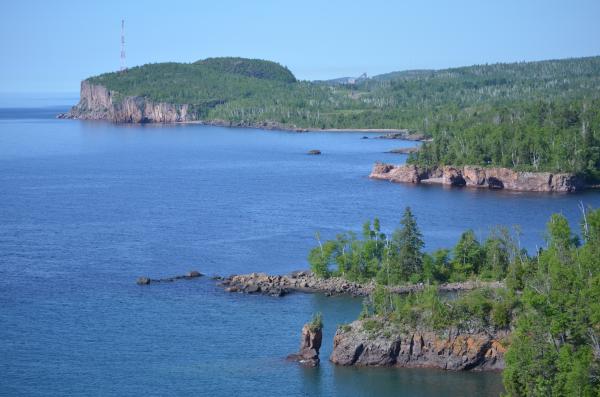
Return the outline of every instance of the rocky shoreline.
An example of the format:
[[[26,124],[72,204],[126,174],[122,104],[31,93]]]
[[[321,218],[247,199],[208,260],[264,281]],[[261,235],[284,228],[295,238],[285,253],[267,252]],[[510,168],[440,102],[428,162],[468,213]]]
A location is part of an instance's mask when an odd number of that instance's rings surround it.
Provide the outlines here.
[[[311,271],[297,271],[287,275],[269,275],[265,273],[254,273],[230,276],[225,278],[219,278],[221,285],[229,292],[283,296],[293,292],[316,293],[322,293],[329,296],[345,294],[356,297],[367,296],[372,293],[375,288],[375,282],[361,284],[338,277],[332,277],[325,279],[316,277]],[[484,287],[491,288],[501,288],[505,285],[500,282],[468,281],[459,283],[446,283],[438,286],[439,292],[451,292],[466,291]],[[391,293],[402,294],[419,291],[425,288],[425,284],[409,284],[411,285],[387,287]]]
[[[330,359],[335,365],[350,366],[377,366],[415,368],[433,368],[456,371],[463,370],[500,370],[504,368],[504,354],[506,350],[506,342],[509,332],[505,330],[483,330],[461,331],[454,329],[441,332],[435,332],[428,330],[402,330],[383,319],[356,320],[355,322],[339,327],[334,337],[334,347]],[[367,321],[375,322],[377,329],[366,326]]]
[[[401,183],[426,184],[438,184],[448,186],[484,188],[496,190],[502,189],[516,191],[541,192],[563,192],[567,193],[579,191],[590,187],[585,185],[583,179],[574,174],[568,173],[534,172],[523,172],[499,167],[489,168],[477,166],[464,166],[460,167],[444,166],[429,168],[420,167],[412,164],[396,165],[381,163],[375,163],[369,178]]]
[[[193,105],[187,104],[174,104],[163,102],[156,102],[144,97],[128,97],[120,98],[118,93],[107,89],[103,86],[90,83],[84,80],[81,84],[79,103],[71,108],[68,113],[60,113],[56,117],[60,119],[98,120],[118,123],[173,123],[206,125],[235,128],[249,128],[298,132],[370,132],[386,134],[378,138],[420,141],[425,139],[424,135],[411,133],[407,130],[402,129],[370,128],[306,128],[283,124],[275,121],[253,122],[235,122],[217,119],[208,120],[199,118],[193,110]]]

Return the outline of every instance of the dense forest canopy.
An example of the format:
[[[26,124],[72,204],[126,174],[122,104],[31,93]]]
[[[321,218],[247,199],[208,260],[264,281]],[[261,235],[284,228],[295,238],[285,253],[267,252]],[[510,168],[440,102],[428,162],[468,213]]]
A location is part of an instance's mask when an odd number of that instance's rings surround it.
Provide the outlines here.
[[[215,58],[208,58],[194,63],[207,66],[217,71],[237,74],[249,77],[253,77],[262,79],[282,81],[283,82],[292,83],[296,81],[295,76],[286,68],[274,62],[256,59],[250,59],[235,57],[219,57]]]
[[[313,272],[322,277],[337,276],[361,282],[372,281],[376,283],[375,291],[366,300],[361,316],[367,330],[377,331],[385,322],[401,333],[406,329],[422,328],[442,333],[452,329],[467,331],[509,330],[511,335],[503,342],[508,349],[503,377],[507,393],[512,396],[598,396],[600,392],[600,209],[582,211],[581,233],[575,234],[564,216],[553,214],[547,225],[547,244],[533,255],[520,248],[518,235],[500,227],[492,231],[485,241],[480,242],[472,231],[464,231],[453,249],[442,249],[429,253],[423,252],[423,239],[412,211],[407,207],[398,227],[390,236],[381,232],[379,220],[365,223],[361,238],[353,233],[342,233],[333,240],[321,241],[308,255]],[[503,280],[503,287],[478,289],[461,293],[454,299],[444,298],[434,285],[453,280]],[[423,290],[403,295],[392,293],[389,285],[424,282]]]
[[[269,122],[302,128],[392,128],[409,129],[434,138],[409,160],[427,166],[465,164],[509,167],[523,170],[577,172],[597,180],[600,166],[600,56],[560,60],[471,66],[441,70],[421,70],[396,72],[359,80],[355,84],[297,81],[288,69],[274,62],[240,58],[211,58],[190,64],[172,63],[151,64],[129,69],[123,73],[109,73],[91,78],[90,82],[103,85],[123,96],[143,96],[157,101],[192,104],[202,117],[209,120],[219,119],[248,125]]]

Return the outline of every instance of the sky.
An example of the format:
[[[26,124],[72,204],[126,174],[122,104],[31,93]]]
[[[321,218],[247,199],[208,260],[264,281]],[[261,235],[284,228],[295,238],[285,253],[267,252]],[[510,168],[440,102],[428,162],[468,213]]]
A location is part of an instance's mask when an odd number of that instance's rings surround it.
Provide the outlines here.
[[[487,63],[523,61],[600,55],[600,0],[504,0],[493,1],[373,0],[365,1],[305,0],[301,1],[165,0],[129,1],[125,0],[81,1],[56,0],[52,1],[2,0],[0,4],[0,93],[48,92],[65,93],[78,92],[80,81],[90,76],[118,69],[120,64],[120,23],[125,18],[126,66],[168,61],[189,62],[213,56],[238,56],[274,60],[286,66],[300,79],[311,80],[361,75],[364,71],[370,76],[392,71],[412,69],[433,69]]]

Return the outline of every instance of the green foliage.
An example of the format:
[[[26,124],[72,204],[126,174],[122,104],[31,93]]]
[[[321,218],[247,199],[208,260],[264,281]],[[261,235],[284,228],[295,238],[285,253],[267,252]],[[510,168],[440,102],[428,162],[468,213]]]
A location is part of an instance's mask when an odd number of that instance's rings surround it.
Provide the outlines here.
[[[390,271],[391,275],[390,282],[393,283],[408,279],[411,275],[421,275],[423,270],[422,265],[423,255],[421,251],[424,245],[421,234],[419,230],[414,216],[411,211],[410,207],[406,207],[404,214],[400,223],[401,227],[396,230],[392,236],[392,242],[397,248],[397,261],[391,263],[396,266],[392,266]],[[420,280],[417,277],[416,281]]]
[[[273,62],[239,58],[211,58],[190,64],[169,63],[151,64],[129,69],[124,73],[109,73],[90,78],[90,82],[103,85],[115,92],[115,100],[124,96],[144,96],[156,101],[191,105],[191,111],[208,120],[223,120],[244,125],[276,122],[288,126],[311,128],[405,128],[434,138],[408,161],[428,166],[444,164],[498,166],[527,170],[578,172],[593,180],[600,177],[600,57],[505,64],[482,65],[434,71],[409,71],[380,76],[351,85],[297,81],[288,69]]]
[[[462,234],[459,241],[454,249],[454,256],[452,264],[453,268],[453,281],[461,281],[466,279],[474,274],[478,274],[483,262],[485,253],[472,230],[468,230]]]
[[[515,242],[507,229],[495,228],[482,246],[471,230],[464,233],[452,251],[445,249],[437,250],[430,254],[422,252],[424,242],[412,211],[407,207],[398,228],[389,237],[381,232],[379,219],[363,224],[362,240],[354,233],[350,232],[339,234],[336,239],[321,242],[317,233],[318,246],[311,250],[308,258],[312,270],[319,277],[339,276],[349,280],[362,282],[376,279],[381,285],[396,285],[404,283],[441,283],[449,281],[463,281],[468,279],[479,278],[491,280],[501,280],[512,270],[514,277],[519,277],[514,258],[520,258]]]
[[[383,329],[383,322],[377,319],[373,318],[368,318],[370,319],[365,319],[362,324],[364,330],[365,330],[370,333],[374,333]]]
[[[479,289],[464,293],[454,299],[440,294],[436,286],[428,286],[419,292],[400,295],[394,294],[379,284],[367,303],[368,308],[366,312],[371,314],[364,318],[371,318],[375,316],[388,318],[398,325],[412,329],[419,327],[435,330],[445,330],[452,326],[460,330],[485,329],[490,326],[499,329],[506,329],[509,325],[515,305],[515,299],[503,290]]]
[[[526,263],[521,274],[521,295],[522,313],[518,318],[510,347],[506,355],[506,368],[504,372],[504,382],[507,392],[512,395],[548,395],[559,396],[568,395],[591,396],[600,393],[600,242],[598,238],[600,230],[600,209],[585,214],[582,231],[584,245],[579,245],[579,240],[573,234],[566,219],[560,215],[553,215],[548,225],[548,247]]]
[[[323,324],[322,313],[320,312],[316,312],[313,316],[309,324],[309,326],[313,332],[315,332],[322,329],[323,328]]]
[[[235,57],[218,57],[216,58],[209,58],[195,62],[195,64],[203,65],[220,72],[223,72],[262,79],[273,80],[289,83],[297,82],[295,76],[291,73],[287,67],[283,67],[275,62],[257,59],[251,59]]]

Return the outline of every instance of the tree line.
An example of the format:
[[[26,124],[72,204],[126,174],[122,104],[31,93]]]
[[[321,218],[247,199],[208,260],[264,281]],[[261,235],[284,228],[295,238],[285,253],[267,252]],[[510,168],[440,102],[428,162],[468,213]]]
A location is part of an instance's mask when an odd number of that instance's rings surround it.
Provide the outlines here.
[[[502,329],[510,330],[510,336],[503,342],[507,347],[503,380],[507,395],[515,396],[600,396],[600,210],[582,210],[581,231],[574,234],[565,216],[553,214],[547,225],[546,246],[532,255],[520,249],[504,231],[494,233],[481,245],[471,232],[464,232],[454,250],[439,250],[431,254],[422,253],[423,242],[412,213],[407,208],[399,227],[391,237],[379,232],[379,221],[365,224],[362,239],[353,238],[349,244],[345,235],[320,244],[308,254],[312,270],[324,277],[337,275],[356,280],[375,279],[376,289],[365,302],[361,316],[366,331],[376,331],[382,327],[383,321],[396,325],[399,330],[418,327],[444,332],[450,329],[488,331]],[[464,293],[452,299],[439,293],[435,285],[427,285],[421,291],[404,295],[393,294],[385,286],[393,283],[424,280],[431,283],[469,277],[494,278],[504,281],[504,288],[483,288]]]
[[[433,138],[408,160],[426,166],[449,165],[466,165],[499,166],[525,170],[581,173],[591,181],[600,179],[600,57],[581,58],[523,63],[480,65],[452,69],[398,72],[363,80],[353,84],[298,81],[288,69],[273,62],[239,58],[214,58],[192,63],[160,63],[131,68],[124,73],[108,73],[90,78],[91,83],[103,85],[116,92],[115,100],[127,96],[143,96],[156,101],[191,105],[191,110],[206,120],[222,120],[243,124],[279,123],[284,126],[302,128],[385,128],[408,129]]]
[[[518,245],[510,231],[505,228],[495,228],[482,243],[471,229],[461,235],[455,247],[451,249],[439,249],[431,253],[423,252],[424,243],[423,238],[411,209],[407,207],[400,222],[400,226],[390,235],[382,233],[379,219],[363,224],[362,239],[353,232],[339,233],[335,239],[322,242],[317,234],[318,245],[310,251],[308,259],[313,272],[320,277],[340,276],[353,281],[367,281],[373,279],[384,285],[394,285],[411,282],[441,283],[451,281],[462,281],[476,277],[488,280],[500,280],[506,277],[512,257],[526,254],[518,249]]]

